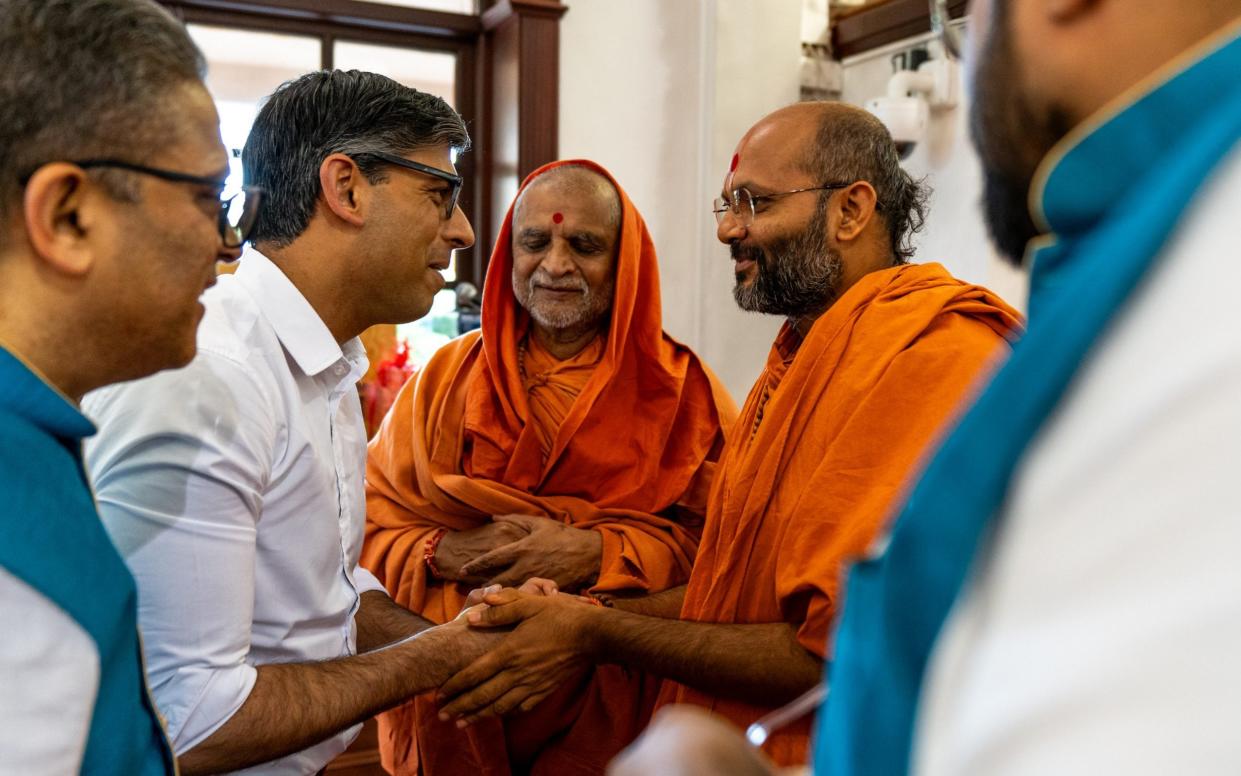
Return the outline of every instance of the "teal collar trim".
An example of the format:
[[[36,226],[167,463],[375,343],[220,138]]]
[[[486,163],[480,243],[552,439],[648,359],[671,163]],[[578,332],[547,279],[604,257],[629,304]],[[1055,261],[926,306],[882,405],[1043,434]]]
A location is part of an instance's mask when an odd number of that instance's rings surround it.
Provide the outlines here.
[[[57,437],[64,439],[80,439],[94,434],[96,429],[93,423],[88,419],[61,394],[43,380],[26,364],[7,349],[0,347],[0,412],[7,412],[26,419],[40,428]]]
[[[1194,133],[1187,128],[1216,118],[1218,106],[1236,92],[1236,81],[1241,70],[1241,49],[1235,36],[1215,44],[1201,59],[1178,72],[1104,122],[1068,148],[1051,168],[1036,200],[1048,227],[1058,236],[1075,236],[1091,229],[1122,201],[1136,181],[1158,177],[1156,168],[1168,157],[1167,151]]]

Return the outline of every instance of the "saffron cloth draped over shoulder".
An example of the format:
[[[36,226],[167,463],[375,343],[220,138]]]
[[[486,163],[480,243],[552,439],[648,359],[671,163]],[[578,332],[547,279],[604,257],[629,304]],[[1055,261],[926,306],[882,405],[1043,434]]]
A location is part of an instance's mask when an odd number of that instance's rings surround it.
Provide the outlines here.
[[[687,582],[719,453],[737,410],[721,385],[695,354],[663,332],[656,252],[642,218],[611,175],[590,161],[555,162],[532,173],[521,188],[558,166],[573,165],[598,172],[615,186],[621,205],[614,294],[607,330],[575,357],[557,363],[529,334],[533,322],[513,294],[513,207],[505,218],[489,265],[484,292],[481,329],[448,343],[405,385],[370,447],[367,471],[368,523],[362,562],[381,579],[397,602],[437,623],[457,615],[471,586],[432,578],[424,559],[426,542],[441,529],[460,531],[484,525],[496,515],[521,514],[548,517],[602,536],[602,561],[592,592],[653,592]],[[386,765],[400,773],[417,773],[420,758],[427,773],[508,773],[508,761],[542,757],[538,751],[506,751],[504,733],[487,724],[463,733],[437,721],[430,699],[420,699],[381,718],[381,747]],[[606,742],[585,739],[609,736],[606,708],[593,717],[588,704],[604,702],[597,685],[608,679],[628,682],[620,671],[599,670],[592,685],[566,701],[580,727],[594,719],[601,724],[587,735],[564,734],[557,745],[568,751],[579,738],[588,749]],[[510,734],[512,747],[531,746],[542,737],[529,726],[562,736],[561,720],[547,720],[557,707],[551,698],[523,720],[523,744]]]
[[[1009,350],[1007,342],[1021,331],[1020,316],[989,290],[953,279],[939,264],[897,266],[865,275],[816,320],[803,341],[787,323],[772,347],[764,370],[747,399],[720,464],[702,542],[681,615],[685,620],[742,624],[787,622],[796,627],[799,642],[810,652],[830,660],[828,635],[846,562],[863,554],[881,531],[897,497],[937,437],[980,382]],[[691,703],[707,707],[744,729],[772,708],[717,697],[668,681],[660,694],[659,703]],[[771,736],[764,750],[780,765],[804,764],[808,755],[810,717]]]

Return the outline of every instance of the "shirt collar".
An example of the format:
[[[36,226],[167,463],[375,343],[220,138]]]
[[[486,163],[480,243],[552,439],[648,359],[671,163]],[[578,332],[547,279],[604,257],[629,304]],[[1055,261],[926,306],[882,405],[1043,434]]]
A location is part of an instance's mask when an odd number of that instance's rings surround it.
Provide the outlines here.
[[[51,385],[17,355],[0,345],[0,411],[6,411],[27,419],[40,428],[61,439],[80,439],[94,434],[96,429],[93,423],[81,413],[73,403]]]
[[[295,285],[271,260],[253,248],[248,248],[235,275],[238,281],[250,294],[273,329],[282,345],[306,375],[315,376],[325,371],[343,359],[349,362],[348,372],[339,374],[343,379],[360,371],[353,379],[360,377],[367,369],[365,350],[358,337],[346,342],[343,347],[336,342],[329,328]]]
[[[1039,226],[1058,237],[1079,235],[1092,229],[1137,181],[1151,174],[1164,159],[1163,150],[1174,147],[1196,122],[1211,114],[1217,102],[1236,90],[1236,74],[1241,71],[1241,23],[1234,24],[1195,47],[1125,93],[1069,134],[1043,161],[1031,192],[1032,211]]]

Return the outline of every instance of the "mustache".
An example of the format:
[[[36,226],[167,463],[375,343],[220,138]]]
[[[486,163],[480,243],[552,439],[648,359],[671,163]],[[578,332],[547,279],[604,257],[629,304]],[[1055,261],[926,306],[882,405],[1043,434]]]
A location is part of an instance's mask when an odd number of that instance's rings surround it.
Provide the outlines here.
[[[566,280],[556,281],[549,276],[536,271],[531,277],[528,283],[529,291],[534,292],[535,287],[558,291],[574,291],[585,293],[590,289],[583,278],[574,278]]]
[[[749,260],[761,265],[765,265],[765,255],[761,248],[757,246],[745,246],[735,242],[730,244],[729,250],[730,256],[733,261]]]

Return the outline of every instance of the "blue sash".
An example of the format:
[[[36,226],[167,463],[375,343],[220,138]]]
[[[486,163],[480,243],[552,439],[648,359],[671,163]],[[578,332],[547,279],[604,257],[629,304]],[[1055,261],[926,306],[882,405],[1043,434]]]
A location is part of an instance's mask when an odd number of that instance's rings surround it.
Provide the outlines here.
[[[0,347],[0,545],[0,566],[60,607],[95,641],[99,657],[100,678],[81,770],[85,774],[122,774],[140,776],[174,773],[174,763],[167,739],[146,689],[137,625],[136,588],[129,572],[101,525],[81,461],[81,439],[95,432],[94,425],[11,354]],[[20,634],[4,634],[3,638],[20,638]]]
[[[1241,39],[1234,34],[1067,148],[1047,176],[1040,202],[1045,223],[1056,239],[1035,251],[1031,274],[1029,328],[1008,361],[940,449],[897,518],[885,554],[852,568],[830,676],[832,694],[820,719],[815,754],[815,774],[887,776],[908,773],[917,705],[930,652],[969,572],[981,540],[1002,510],[1012,478],[1026,449],[1054,410],[1095,344],[1153,266],[1203,183],[1241,140]]]

